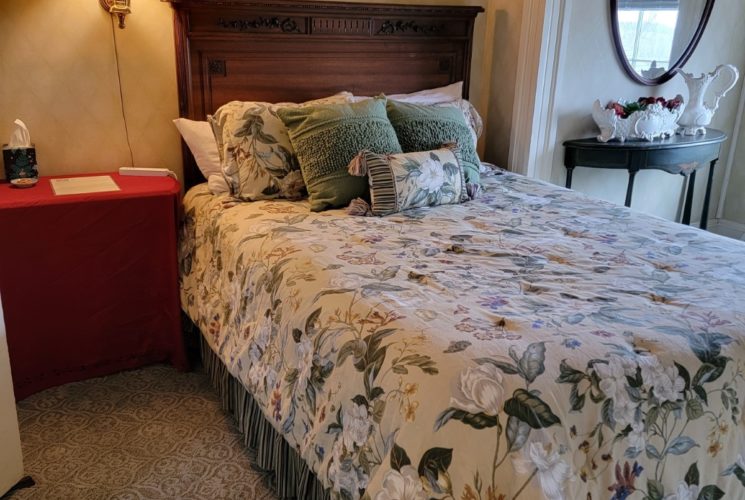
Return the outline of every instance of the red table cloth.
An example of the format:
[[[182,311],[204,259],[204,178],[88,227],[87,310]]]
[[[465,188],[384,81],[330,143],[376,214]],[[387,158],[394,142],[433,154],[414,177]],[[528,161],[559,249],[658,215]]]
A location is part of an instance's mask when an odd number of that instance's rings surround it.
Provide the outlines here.
[[[180,195],[179,182],[167,177],[128,177],[110,174],[121,191],[61,196],[54,195],[48,178],[42,178],[34,188],[19,189],[0,182],[0,294],[4,308],[13,382],[17,400],[51,386],[133,368],[154,362],[169,361],[181,370],[188,367],[181,335],[177,264],[177,217]]]

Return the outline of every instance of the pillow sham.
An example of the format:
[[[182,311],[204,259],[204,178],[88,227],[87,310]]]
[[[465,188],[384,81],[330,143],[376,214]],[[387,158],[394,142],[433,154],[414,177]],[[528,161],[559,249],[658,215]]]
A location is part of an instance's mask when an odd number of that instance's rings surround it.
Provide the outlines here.
[[[196,121],[183,118],[172,120],[192,154],[199,169],[208,182],[209,191],[214,195],[229,193],[230,191],[222,172],[218,149],[211,125],[208,121]]]
[[[388,101],[387,106],[387,113],[404,152],[426,151],[436,149],[442,144],[454,142],[460,146],[462,163],[465,179],[469,193],[472,197],[476,196],[480,183],[479,167],[480,163],[470,132],[461,111],[455,108],[430,106]]]
[[[360,152],[349,165],[350,174],[368,177],[371,202],[369,206],[361,199],[354,199],[346,211],[353,215],[372,215],[383,216],[413,208],[461,203],[469,199],[466,190],[465,180],[458,147],[454,144],[432,151],[382,155],[367,151]]]
[[[376,98],[357,103],[335,104],[279,109],[278,114],[289,131],[289,137],[297,156],[310,199],[310,209],[317,212],[330,208],[347,206],[352,199],[363,196],[367,189],[367,182],[364,178],[354,177],[348,173],[347,166],[352,158],[360,151],[365,149],[378,153],[400,153],[401,149],[394,130],[386,115],[386,99]]]
[[[220,107],[210,119],[221,157],[221,169],[227,180],[233,196],[244,201],[278,198],[298,199],[305,195],[305,187],[299,165],[285,126],[277,114],[280,109],[289,108],[298,108],[322,104],[347,102],[351,97],[351,93],[343,92],[330,97],[298,104],[292,103],[277,103],[232,101]]]

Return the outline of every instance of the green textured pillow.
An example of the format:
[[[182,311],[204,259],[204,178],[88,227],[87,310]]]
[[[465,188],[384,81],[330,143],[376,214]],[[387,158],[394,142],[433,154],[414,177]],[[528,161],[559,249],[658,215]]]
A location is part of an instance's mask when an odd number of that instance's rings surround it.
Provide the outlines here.
[[[278,114],[287,128],[292,145],[296,153],[308,192],[312,211],[320,211],[331,208],[347,206],[352,199],[363,196],[367,190],[367,179],[351,176],[347,170],[347,164],[362,150],[369,150],[376,153],[398,153],[402,152],[394,130],[388,119],[385,106],[386,100],[377,98],[356,103],[319,105],[293,109],[287,108],[278,110]]]
[[[404,152],[417,152],[438,149],[442,144],[456,142],[460,147],[466,183],[471,185],[480,186],[479,168],[480,162],[474,146],[470,130],[460,109],[455,107],[443,107],[405,103],[388,100],[387,105],[387,112]],[[475,193],[477,190],[470,186],[469,190]]]

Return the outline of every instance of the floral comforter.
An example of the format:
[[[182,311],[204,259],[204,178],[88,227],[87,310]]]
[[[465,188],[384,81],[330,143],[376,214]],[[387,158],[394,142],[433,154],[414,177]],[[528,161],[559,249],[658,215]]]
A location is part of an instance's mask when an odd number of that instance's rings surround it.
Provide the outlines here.
[[[460,205],[415,210],[382,218],[352,217],[338,211],[311,214],[306,203],[275,200],[230,206],[201,186],[188,192],[180,261],[182,305],[230,370],[250,390],[270,421],[339,498],[400,499],[694,499],[745,498],[745,426],[742,408],[745,396],[745,244],[648,216],[516,175],[497,173],[485,176],[481,199]]]

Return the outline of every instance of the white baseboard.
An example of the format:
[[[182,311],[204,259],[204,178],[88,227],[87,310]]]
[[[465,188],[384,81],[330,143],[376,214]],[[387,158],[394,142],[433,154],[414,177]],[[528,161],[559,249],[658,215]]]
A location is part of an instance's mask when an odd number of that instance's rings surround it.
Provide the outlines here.
[[[745,240],[745,224],[740,223],[723,219],[710,219],[708,225],[708,230],[714,233],[732,238]],[[691,226],[699,227],[701,223],[697,222],[691,222]]]

